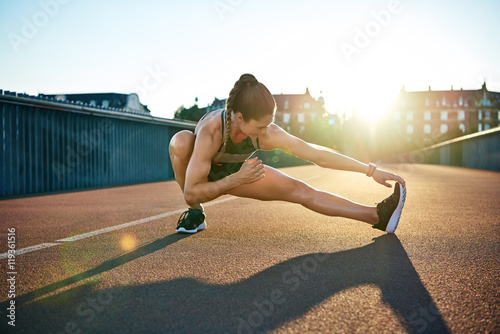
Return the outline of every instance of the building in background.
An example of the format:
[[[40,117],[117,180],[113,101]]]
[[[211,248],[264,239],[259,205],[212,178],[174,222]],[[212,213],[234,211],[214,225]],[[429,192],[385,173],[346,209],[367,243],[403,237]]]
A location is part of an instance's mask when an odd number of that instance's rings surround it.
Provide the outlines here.
[[[324,100],[322,96],[316,99],[311,96],[307,87],[305,94],[284,94],[274,95],[277,105],[277,110],[275,119],[275,123],[279,125],[289,132],[298,132],[299,134],[305,132],[307,123],[312,123],[319,118],[324,116],[326,112],[324,105]],[[292,131],[295,127],[296,131]]]
[[[40,97],[54,98],[61,101],[67,101],[80,102],[91,106],[107,108],[114,108],[121,109],[125,111],[137,113],[146,115],[150,115],[150,111],[147,106],[140,103],[138,95],[134,93],[129,94],[111,93],[88,93],[86,94],[55,94],[51,95],[45,94],[39,94]]]
[[[402,88],[398,97],[389,111],[385,124],[392,124],[391,131],[408,142],[434,143],[439,140],[448,139],[467,134],[478,132],[499,126],[500,110],[500,92],[488,91],[485,82],[480,90],[454,90],[453,86],[449,91],[432,91],[430,86],[428,91],[409,92]]]

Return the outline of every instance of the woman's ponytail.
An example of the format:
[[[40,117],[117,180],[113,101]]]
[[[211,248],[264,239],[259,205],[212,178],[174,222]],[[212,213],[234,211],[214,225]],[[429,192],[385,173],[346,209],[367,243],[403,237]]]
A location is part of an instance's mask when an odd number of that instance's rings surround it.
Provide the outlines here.
[[[251,74],[243,74],[234,85],[226,102],[226,109],[228,113],[234,112],[238,112],[242,113],[244,120],[247,121],[253,119],[257,120],[264,116],[275,113],[276,103],[270,91]]]

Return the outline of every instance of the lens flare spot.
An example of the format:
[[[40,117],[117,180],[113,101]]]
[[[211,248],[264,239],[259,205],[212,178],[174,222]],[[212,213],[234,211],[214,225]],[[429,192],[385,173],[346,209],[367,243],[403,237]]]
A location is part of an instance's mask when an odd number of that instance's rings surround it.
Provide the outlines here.
[[[121,248],[125,251],[129,251],[133,249],[137,246],[137,240],[134,235],[126,234],[128,235],[124,235],[120,240],[120,244]]]

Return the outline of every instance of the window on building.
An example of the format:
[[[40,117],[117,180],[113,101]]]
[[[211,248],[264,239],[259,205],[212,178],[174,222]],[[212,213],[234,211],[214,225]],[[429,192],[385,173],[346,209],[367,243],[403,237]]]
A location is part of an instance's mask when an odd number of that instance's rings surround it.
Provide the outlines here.
[[[459,106],[463,106],[463,97],[459,97]]]
[[[430,134],[431,132],[431,125],[429,124],[425,124],[424,127],[424,133],[426,134]]]
[[[424,120],[426,121],[430,121],[431,119],[431,112],[429,111],[424,111]]]
[[[484,126],[485,130],[489,130],[491,127],[489,123],[485,124],[485,128]]]
[[[311,113],[310,116],[312,121],[314,121],[316,118],[316,113]]]
[[[408,124],[406,130],[407,134],[413,134],[414,130],[414,129],[412,124]]]
[[[498,118],[500,121],[500,111],[498,111]]]
[[[401,117],[400,112],[395,112],[394,115],[394,119],[395,121],[399,121]]]
[[[491,118],[491,111],[485,111],[485,120],[490,120]]]
[[[299,113],[298,116],[298,122],[300,123],[304,123],[305,121],[305,115],[303,113]]]
[[[479,103],[483,105],[484,106],[491,106],[491,101],[487,98],[486,93],[486,92],[483,93],[483,97],[482,99]]]
[[[283,113],[283,122],[285,123],[289,123],[290,121],[290,114],[288,113]]]
[[[307,102],[304,104],[304,108],[306,109],[310,109],[310,104],[311,103]]]
[[[108,100],[103,100],[102,103],[102,107],[106,107],[105,108],[109,107],[109,105],[110,101]]]
[[[448,118],[448,112],[446,111],[441,111],[441,120],[447,120]]]
[[[407,112],[407,113],[406,117],[408,121],[413,121],[413,113],[414,112],[411,111]]]
[[[461,133],[465,133],[465,124],[461,123],[459,125],[459,129],[463,132]]]
[[[440,105],[440,104],[439,100],[436,100],[436,107],[439,107]]]
[[[483,128],[482,123],[479,123],[478,126],[478,132],[484,131],[483,130]]]
[[[482,112],[483,111],[479,110],[478,115],[478,119],[481,120],[482,120],[483,116],[482,118]]]
[[[442,106],[446,106],[446,99],[444,96],[442,99]]]
[[[287,100],[285,100],[284,105],[284,109],[287,110],[289,109],[289,101]]]
[[[461,110],[459,111],[458,112],[458,120],[465,120],[465,111]]]
[[[445,134],[443,133],[447,133],[448,129],[448,125],[446,124],[441,124],[441,125],[440,129],[441,133]]]
[[[89,102],[89,106],[96,106],[96,100],[92,100]]]
[[[425,102],[425,106],[429,106],[430,102],[429,98],[426,98]]]

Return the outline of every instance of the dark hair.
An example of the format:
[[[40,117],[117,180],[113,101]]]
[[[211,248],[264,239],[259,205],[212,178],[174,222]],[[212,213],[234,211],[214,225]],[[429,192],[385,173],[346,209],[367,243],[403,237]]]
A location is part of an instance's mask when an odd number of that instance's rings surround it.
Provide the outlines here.
[[[260,83],[252,74],[243,74],[233,87],[226,102],[226,108],[228,115],[231,112],[240,112],[242,115],[246,123],[252,119],[259,120],[263,117],[274,113],[276,108],[276,103],[273,96],[264,84]]]
[[[225,122],[226,134],[224,138],[224,147],[228,141],[231,130],[231,112],[240,112],[242,115],[245,122],[247,122],[253,119],[258,120],[264,116],[275,113],[276,103],[270,91],[251,74],[243,74],[233,87],[226,102],[226,113]]]

